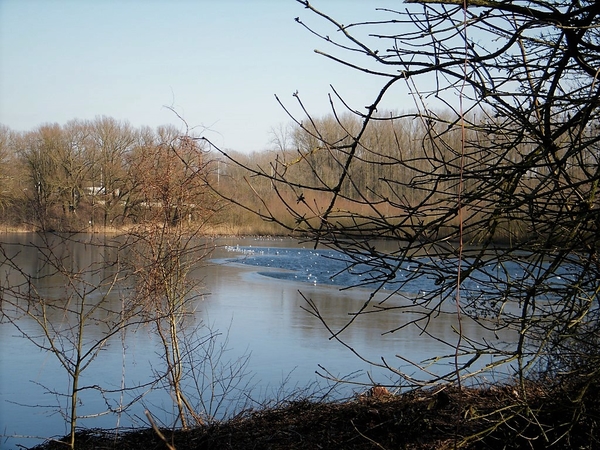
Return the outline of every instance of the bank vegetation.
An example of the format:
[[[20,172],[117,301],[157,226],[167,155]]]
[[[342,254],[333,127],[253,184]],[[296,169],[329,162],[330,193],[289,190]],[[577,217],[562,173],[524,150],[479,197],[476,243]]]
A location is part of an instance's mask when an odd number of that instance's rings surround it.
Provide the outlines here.
[[[108,232],[129,230],[155,216],[165,206],[172,211],[172,220],[202,226],[203,233],[210,235],[274,235],[302,233],[304,220],[319,224],[318,212],[331,203],[331,191],[345,168],[339,163],[354,134],[362,127],[360,117],[349,114],[312,118],[308,126],[291,123],[273,127],[271,148],[250,154],[215,149],[199,135],[189,134],[186,125],[134,128],[127,122],[104,116],[89,120],[75,119],[65,124],[43,124],[31,131],[19,132],[0,125],[0,228],[5,231]],[[458,193],[459,185],[451,175],[464,138],[478,143],[479,152],[468,155],[467,176],[460,188],[469,190],[484,176],[501,176],[500,168],[508,162],[518,163],[531,149],[531,144],[523,142],[513,146],[504,154],[495,154],[491,149],[499,143],[489,137],[489,115],[482,113],[471,122],[465,136],[458,129],[450,130],[452,119],[450,111],[435,113],[437,131],[432,127],[433,119],[418,120],[412,112],[390,111],[364,129],[352,165],[345,171],[351,181],[338,187],[336,203],[336,223],[348,229],[366,224],[374,213],[390,225],[361,227],[361,233],[376,238],[398,238],[391,230],[395,224],[400,228],[408,221],[417,221],[423,228],[434,227],[442,237],[454,233],[459,223],[458,218],[442,214],[448,207],[448,193]],[[532,234],[531,222],[537,219],[525,207],[501,219],[494,231],[494,239],[500,243],[525,239]],[[525,169],[515,195],[543,194],[536,187],[549,176],[550,167],[541,165]],[[597,164],[597,155],[591,152],[565,161],[565,175],[578,184]],[[481,197],[479,207],[467,217],[466,238],[476,243],[489,236],[485,228],[475,226],[483,217],[482,211],[496,202],[492,196]],[[279,176],[298,189],[282,190],[275,181]],[[424,200],[435,206],[425,213],[413,214]],[[301,191],[301,186],[314,186],[308,204]],[[427,138],[443,129],[445,139],[435,142]],[[178,199],[164,206],[165,197]],[[489,174],[493,166],[499,169],[498,175]],[[336,144],[336,148],[322,146],[324,142]],[[574,207],[557,203],[552,208]]]
[[[468,449],[502,450],[507,449],[596,449],[599,405],[590,395],[585,403],[589,413],[574,425],[564,419],[575,413],[570,398],[578,392],[575,382],[558,385],[539,383],[527,387],[528,400],[521,399],[513,387],[500,385],[460,390],[450,387],[440,389],[415,391],[395,396],[385,388],[375,387],[352,399],[342,402],[320,402],[308,399],[289,401],[256,410],[243,411],[229,420],[185,430],[178,430],[158,427],[132,431],[82,430],[78,435],[76,449],[83,450],[104,448],[109,449],[138,450],[150,448],[164,448],[180,450],[245,450],[249,448],[279,450],[330,449],[364,450],[379,449],[433,450]],[[33,450],[59,450],[65,447],[63,442],[49,441]],[[543,430],[531,423],[532,418],[544,425]],[[598,385],[592,393],[599,394]]]

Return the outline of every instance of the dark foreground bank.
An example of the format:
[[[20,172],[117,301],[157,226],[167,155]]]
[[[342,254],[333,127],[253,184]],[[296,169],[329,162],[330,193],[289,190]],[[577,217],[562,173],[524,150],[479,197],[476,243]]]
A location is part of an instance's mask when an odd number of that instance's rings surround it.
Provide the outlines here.
[[[459,390],[455,387],[393,395],[382,389],[371,391],[374,395],[361,397],[341,403],[292,402],[279,408],[248,412],[228,421],[212,424],[187,431],[179,431],[146,429],[117,434],[102,430],[82,430],[77,436],[77,449],[175,449],[179,450],[200,449],[436,449],[466,448],[471,449],[600,449],[600,400],[598,386],[587,383],[564,383],[557,386],[534,384],[520,390],[509,386]],[[50,441],[34,449],[39,450],[66,449],[65,443]]]

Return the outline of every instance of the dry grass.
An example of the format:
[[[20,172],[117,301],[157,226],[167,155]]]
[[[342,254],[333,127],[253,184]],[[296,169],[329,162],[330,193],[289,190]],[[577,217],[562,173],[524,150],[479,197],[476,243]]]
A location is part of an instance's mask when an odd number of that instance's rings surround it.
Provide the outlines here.
[[[244,413],[233,419],[186,431],[161,430],[163,440],[151,429],[128,432],[115,437],[114,433],[101,430],[89,430],[80,432],[77,437],[77,448],[82,450],[95,449],[123,449],[127,450],[169,448],[180,450],[239,449],[270,449],[274,450],[315,449],[452,449],[456,448],[477,449],[539,449],[544,448],[565,449],[569,448],[594,449],[600,447],[600,437],[596,428],[600,421],[600,411],[596,389],[585,403],[572,402],[578,387],[546,387],[531,384],[526,391],[527,402],[510,386],[458,390],[450,387],[436,391],[416,391],[401,395],[386,394],[373,397],[361,397],[341,403],[317,403],[306,401],[296,401],[276,408]],[[37,448],[41,450],[63,449],[65,445],[54,441]]]

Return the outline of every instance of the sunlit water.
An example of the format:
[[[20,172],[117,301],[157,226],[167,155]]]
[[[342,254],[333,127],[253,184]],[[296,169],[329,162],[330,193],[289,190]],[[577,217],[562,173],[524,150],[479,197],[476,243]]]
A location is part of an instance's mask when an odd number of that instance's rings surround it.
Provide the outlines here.
[[[348,377],[355,382],[400,383],[390,371],[376,368],[359,359],[353,351],[376,363],[385,360],[394,367],[419,376],[419,371],[404,360],[420,362],[430,357],[451,353],[451,349],[437,341],[426,339],[415,330],[398,333],[386,333],[408,318],[397,312],[361,316],[340,335],[346,346],[330,338],[330,333],[318,319],[306,311],[308,298],[314,302],[333,331],[341,329],[366,300],[370,291],[366,289],[341,290],[361,277],[370,277],[358,267],[353,273],[342,273],[345,261],[329,251],[319,251],[299,245],[291,240],[246,240],[221,240],[211,263],[196,275],[203,281],[205,295],[197,303],[196,319],[221,333],[218,343],[228,339],[224,360],[234,362],[249,355],[247,376],[240,386],[244,390],[237,393],[239,403],[217,413],[226,414],[239,407],[256,407],[267,399],[280,398],[307,387],[309,392],[326,392],[330,384],[319,375],[327,372],[341,378]],[[9,323],[1,323],[0,329],[0,434],[5,436],[0,443],[1,449],[35,445],[45,438],[65,435],[69,430],[55,405],[66,403],[60,395],[68,391],[68,379],[54,356],[40,351]],[[163,367],[158,355],[159,343],[151,327],[141,327],[114,338],[84,373],[82,379],[84,385],[100,385],[107,391],[149,383]],[[112,414],[80,420],[79,426],[94,428],[139,427],[147,425],[143,410],[147,409],[163,424],[170,425],[174,416],[173,402],[164,390],[156,389],[150,392],[140,388],[126,394],[104,392],[110,406],[114,408],[144,393],[144,399],[120,415]],[[106,409],[105,399],[96,392],[83,392],[81,398],[80,413],[94,415]],[[432,324],[438,335],[450,342],[456,341],[454,317],[442,316]],[[40,269],[36,253],[20,255],[25,269],[35,273]],[[361,386],[345,385],[332,392],[338,398],[352,395]],[[19,323],[24,332],[31,335],[40,334],[35,324],[24,319]],[[432,280],[423,280],[423,284],[413,286],[414,293],[427,289]],[[440,373],[451,370],[447,363],[429,369]]]

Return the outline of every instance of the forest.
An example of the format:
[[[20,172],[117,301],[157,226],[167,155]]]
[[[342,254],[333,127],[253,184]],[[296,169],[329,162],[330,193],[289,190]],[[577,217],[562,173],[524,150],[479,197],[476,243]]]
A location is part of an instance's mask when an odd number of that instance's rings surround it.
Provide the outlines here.
[[[144,221],[153,206],[172,201],[173,219],[205,223],[206,233],[247,234],[282,233],[285,229],[263,223],[257,215],[217,198],[234,195],[236,202],[257,206],[265,201],[270,209],[277,208],[278,201],[268,180],[257,179],[247,169],[260,170],[280,163],[290,175],[298,180],[331,183],[339,176],[339,168],[313,135],[292,124],[272,128],[272,148],[249,155],[228,151],[234,163],[209,147],[201,137],[189,135],[185,129],[167,125],[153,129],[149,127],[135,128],[128,123],[109,117],[98,117],[90,121],[75,119],[66,124],[45,124],[26,132],[16,132],[5,126],[0,127],[0,168],[2,223],[8,229],[72,232],[92,232],[116,230]],[[378,147],[378,153],[364,151],[365,164],[356,166],[355,186],[345,189],[344,195],[351,196],[370,191],[368,201],[376,205],[379,196],[401,196],[411,201],[422,188],[409,189],[399,194],[389,184],[391,180],[417,177],[420,171],[428,171],[426,156],[419,142],[423,133],[422,124],[407,119],[378,123],[371,127],[365,145]],[[327,140],[343,142],[346,128],[357,129],[361,122],[347,114],[342,125],[332,116],[319,119],[315,125],[324,127]],[[420,161],[412,171],[392,163],[397,156],[401,141],[402,158]]]
[[[315,219],[310,209],[324,207],[330,200],[330,192],[345,168],[338,163],[362,122],[356,115],[346,114],[341,117],[330,115],[312,120],[308,129],[291,122],[271,129],[271,148],[252,154],[215,151],[202,137],[189,134],[186,126],[133,127],[127,122],[104,116],[87,121],[75,119],[65,124],[44,124],[31,131],[19,132],[0,125],[0,190],[1,224],[7,230],[78,232],[101,232],[122,230],[150,219],[153,208],[164,205],[175,221],[181,220],[199,225],[206,234],[242,235],[287,234],[300,230],[297,216],[284,217],[287,203],[300,204],[301,193],[279,190],[273,180],[275,175],[284,173],[289,186],[304,184],[315,187],[308,204],[298,214]],[[360,216],[375,212],[389,222],[402,224],[425,198],[436,204],[425,214],[419,213],[422,223],[433,223],[439,220],[446,205],[445,194],[458,192],[458,182],[449,176],[455,168],[463,140],[460,130],[451,128],[451,112],[435,114],[435,119],[410,113],[386,112],[383,120],[371,122],[365,130],[348,175],[352,181],[341,185],[336,209],[340,223],[350,226]],[[463,181],[467,189],[484,172],[490,179],[496,176],[488,170],[495,167],[500,175],[503,164],[520,162],[532,146],[522,142],[501,155],[494,153],[487,129],[486,116],[481,114],[482,119],[474,119],[466,135],[468,141],[477,143],[476,151],[469,154],[466,163],[468,175]],[[505,218],[494,238],[499,241],[524,239],[532,230],[528,226],[534,218],[524,209]],[[598,154],[591,152],[569,158],[565,163],[570,178],[576,183],[598,164]],[[523,196],[548,175],[550,168],[540,165],[528,168],[518,189]],[[388,229],[375,226],[366,231],[373,237],[397,237]],[[446,220],[437,232],[450,234],[459,222],[455,220]],[[469,238],[476,242],[487,237],[484,228],[470,232]],[[427,139],[437,128],[442,130],[444,139],[437,142]],[[261,211],[281,216],[282,223],[261,217]],[[475,211],[468,220],[474,223],[481,218]]]

